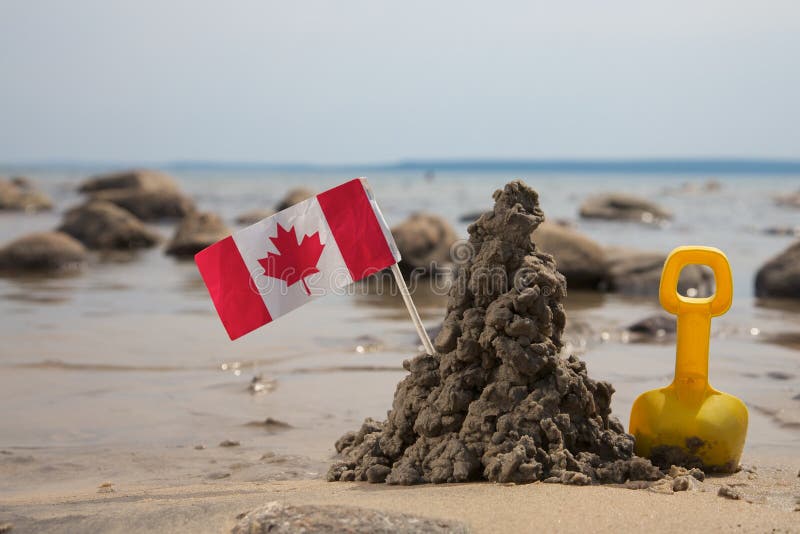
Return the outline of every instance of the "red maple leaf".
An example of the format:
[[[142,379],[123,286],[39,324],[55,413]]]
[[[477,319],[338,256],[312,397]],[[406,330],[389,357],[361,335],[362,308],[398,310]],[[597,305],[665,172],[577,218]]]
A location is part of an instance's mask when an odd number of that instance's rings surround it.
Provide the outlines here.
[[[279,223],[277,236],[269,238],[281,254],[269,252],[267,257],[258,260],[264,269],[264,275],[270,277],[284,280],[290,286],[300,281],[309,296],[310,290],[305,280],[306,277],[319,272],[316,266],[318,262],[325,245],[320,242],[319,232],[304,236],[302,242],[298,243],[294,226],[288,232]]]

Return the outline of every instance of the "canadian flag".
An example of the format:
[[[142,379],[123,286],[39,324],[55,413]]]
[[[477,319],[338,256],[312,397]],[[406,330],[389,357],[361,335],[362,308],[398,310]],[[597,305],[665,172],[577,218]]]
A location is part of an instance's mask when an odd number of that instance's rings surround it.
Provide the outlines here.
[[[364,178],[359,178],[347,182],[288,208],[255,224],[241,230],[199,252],[194,258],[229,338],[236,339],[316,298],[360,280],[398,262],[400,255],[387,225]]]

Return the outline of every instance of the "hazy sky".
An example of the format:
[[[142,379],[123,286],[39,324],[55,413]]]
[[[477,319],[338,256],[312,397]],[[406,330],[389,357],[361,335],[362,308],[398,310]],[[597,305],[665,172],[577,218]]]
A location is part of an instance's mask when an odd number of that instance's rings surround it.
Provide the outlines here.
[[[55,0],[0,0],[0,162],[49,159],[156,161],[183,159],[289,162],[373,162],[410,158],[483,158],[745,156],[800,158],[800,3],[796,1],[678,0],[662,1],[486,1],[479,4],[460,0],[347,1]]]

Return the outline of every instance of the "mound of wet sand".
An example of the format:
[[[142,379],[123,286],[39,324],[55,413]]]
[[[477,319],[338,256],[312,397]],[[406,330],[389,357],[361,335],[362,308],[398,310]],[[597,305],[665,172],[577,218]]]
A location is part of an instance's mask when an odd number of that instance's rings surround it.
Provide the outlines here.
[[[359,431],[346,433],[335,444],[343,459],[330,467],[327,480],[363,480],[401,484],[457,482],[483,479],[500,482],[528,483],[540,480],[573,484],[659,479],[664,476],[655,465],[633,454],[633,439],[610,412],[611,384],[589,378],[585,364],[575,356],[560,357],[565,318],[562,302],[567,287],[551,256],[538,251],[529,236],[544,220],[536,192],[517,180],[494,193],[495,207],[468,228],[474,256],[460,267],[449,295],[447,314],[436,342],[437,355],[420,355],[403,364],[410,374],[398,385],[391,410],[385,423],[367,419]]]

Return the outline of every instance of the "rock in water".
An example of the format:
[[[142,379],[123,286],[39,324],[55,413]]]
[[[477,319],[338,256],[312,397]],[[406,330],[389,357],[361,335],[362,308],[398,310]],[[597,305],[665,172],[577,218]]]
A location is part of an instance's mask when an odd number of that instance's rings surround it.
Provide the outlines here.
[[[32,183],[27,178],[21,177],[16,177],[9,181],[0,178],[0,211],[24,211],[31,212],[46,211],[52,209],[53,205],[49,197],[34,187]]]
[[[59,232],[43,232],[26,235],[12,242],[0,249],[0,271],[27,272],[35,271],[42,272],[68,270],[73,270],[83,266],[86,261],[86,249],[81,243],[65,233]]]
[[[580,217],[589,218],[625,221],[635,221],[650,224],[656,224],[672,218],[672,214],[667,210],[648,200],[631,195],[625,194],[613,193],[590,197],[580,207]]]
[[[99,201],[91,201],[86,204],[69,210],[65,215],[59,230],[71,235],[92,249],[122,249],[122,250],[152,247],[159,242],[160,238],[156,233],[146,227],[142,222],[129,212],[109,202]]]
[[[436,343],[437,355],[421,355],[403,364],[410,373],[398,386],[386,423],[367,419],[359,431],[345,434],[335,445],[344,458],[329,469],[328,480],[356,479],[401,484],[457,482],[486,479],[491,481],[525,483],[541,480],[576,484],[658,479],[664,475],[648,461],[633,455],[633,439],[610,413],[611,384],[589,378],[585,364],[575,356],[561,357],[564,311],[565,281],[550,255],[538,251],[529,236],[543,220],[536,192],[517,180],[494,193],[495,207],[468,228],[475,255],[459,268],[450,293],[446,317]]]
[[[230,231],[219,216],[213,213],[199,212],[192,212],[183,219],[176,230],[174,237],[167,246],[166,254],[182,258],[190,258],[205,248],[230,235]]]
[[[303,187],[297,187],[288,191],[282,200],[277,203],[275,207],[275,211],[281,211],[296,204],[314,196],[315,192],[309,188]]]
[[[249,226],[275,214],[275,211],[271,209],[254,209],[238,215],[235,220],[236,224],[245,225]]]
[[[144,169],[133,169],[96,176],[88,179],[79,186],[79,192],[90,193],[101,191],[127,189],[169,191],[178,191],[178,185],[172,177],[159,171]]]
[[[141,169],[136,169],[94,177],[84,182],[78,190],[90,194],[92,199],[110,202],[130,212],[141,220],[178,219],[184,217],[195,209],[192,199],[180,192],[177,182],[169,175],[157,171]]]
[[[604,250],[606,258],[607,279],[601,285],[604,289],[614,292],[630,295],[658,295],[663,266],[668,256],[667,253],[643,251],[621,247],[609,247]],[[691,297],[703,297],[710,296],[714,291],[714,277],[712,271],[706,266],[692,264],[684,267],[679,276],[678,290],[681,294]]]
[[[541,250],[552,255],[556,261],[558,271],[566,277],[569,289],[596,289],[607,276],[605,253],[601,246],[586,236],[572,229],[562,225],[546,222],[538,227],[531,237]]]
[[[755,281],[755,288],[756,296],[762,298],[787,298],[800,299],[800,241],[797,241],[783,252],[770,260],[758,270]]]
[[[450,265],[454,258],[451,258],[451,249],[458,238],[456,232],[448,222],[439,216],[425,213],[416,213],[391,229],[394,238],[402,258],[398,265],[406,277],[410,277],[413,272],[423,276],[439,272],[445,265]]]

